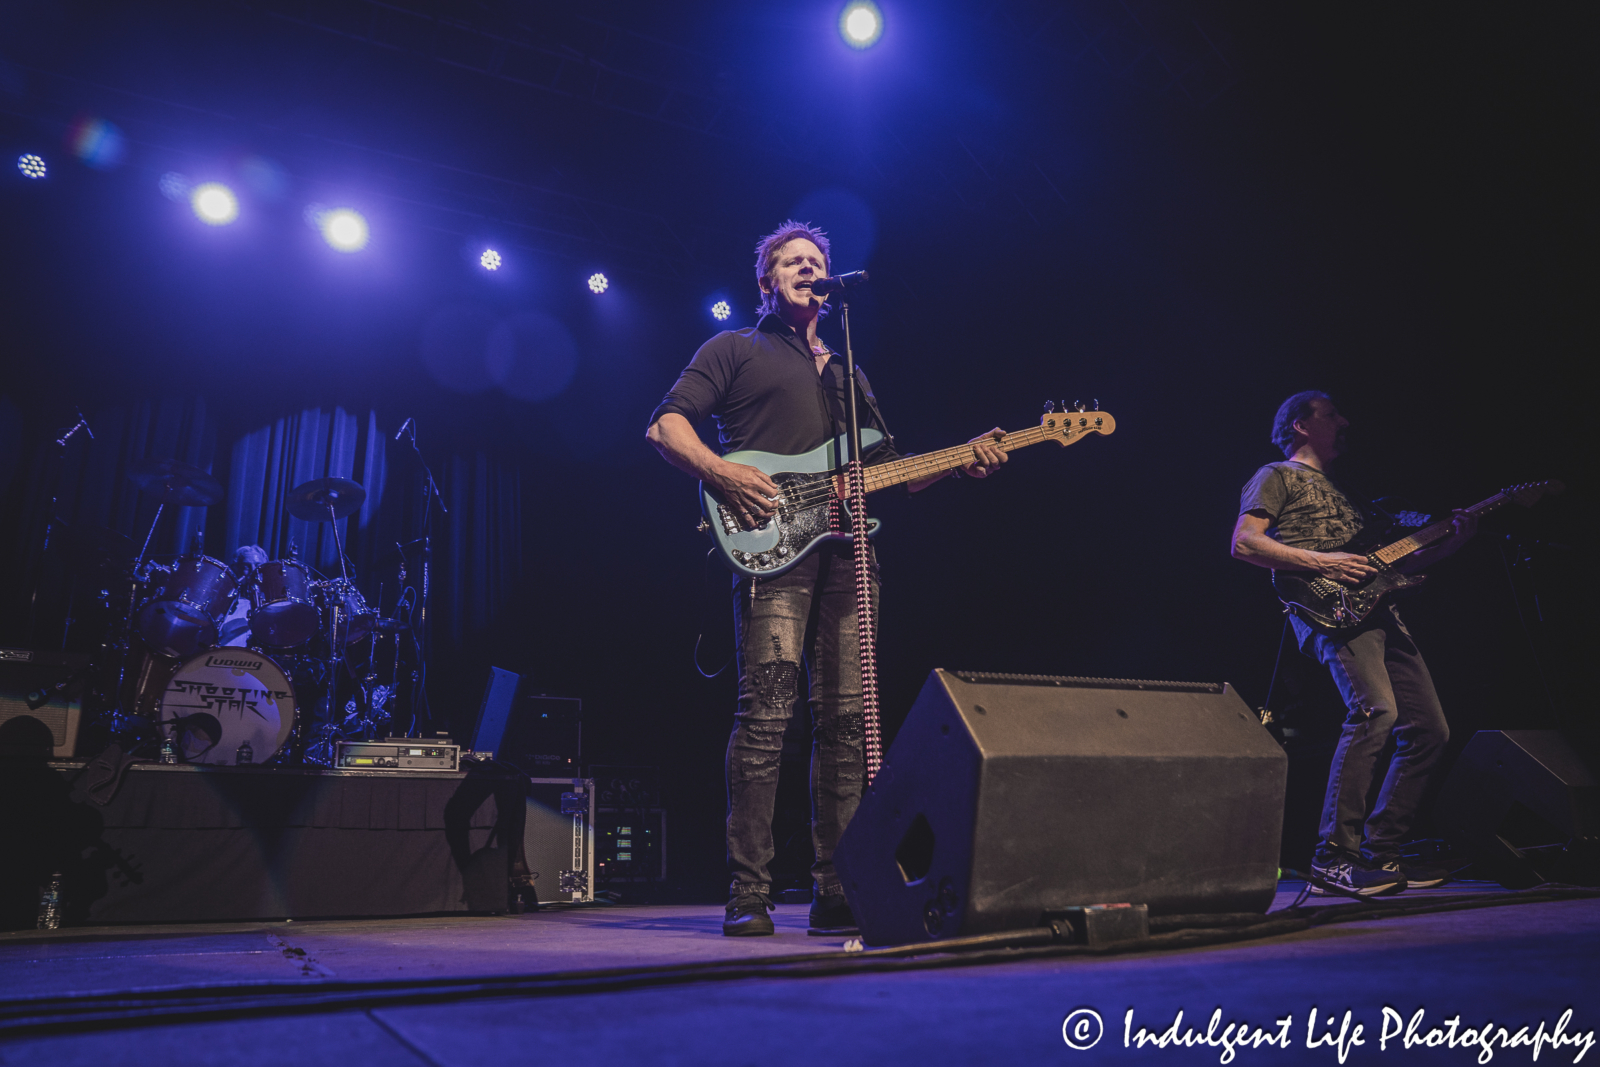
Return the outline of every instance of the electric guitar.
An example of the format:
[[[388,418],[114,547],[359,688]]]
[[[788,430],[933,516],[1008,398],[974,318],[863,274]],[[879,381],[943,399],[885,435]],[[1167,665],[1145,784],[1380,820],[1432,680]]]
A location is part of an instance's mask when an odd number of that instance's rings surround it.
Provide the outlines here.
[[[729,453],[724,459],[758,468],[779,486],[776,513],[754,529],[745,529],[717,492],[702,482],[699,488],[703,518],[699,528],[710,534],[723,561],[735,572],[746,577],[772,578],[789,571],[821,542],[852,539],[847,503],[844,467],[849,450],[845,434],[801,455],[785,456],[752,450]],[[1053,439],[1065,447],[1090,434],[1111,434],[1116,422],[1107,412],[1081,410],[1046,412],[1038,426],[1007,434],[996,443],[1006,453]],[[938,451],[865,467],[863,474],[867,493],[964,466],[975,458],[971,442]],[[868,450],[884,439],[881,431],[862,429],[862,450]],[[876,536],[880,522],[867,518],[867,537]]]
[[[1443,520],[1386,545],[1379,544],[1386,530],[1363,531],[1342,547],[1331,550],[1361,555],[1377,572],[1359,583],[1347,584],[1307,571],[1273,570],[1271,578],[1275,591],[1287,611],[1296,615],[1318,632],[1336,636],[1356,628],[1377,609],[1389,594],[1418,585],[1426,576],[1405,571],[1407,556],[1452,534],[1452,520]],[[1565,489],[1559,480],[1518,485],[1504,490],[1464,510],[1475,516],[1485,515],[1511,501],[1527,508],[1546,494],[1556,495]]]

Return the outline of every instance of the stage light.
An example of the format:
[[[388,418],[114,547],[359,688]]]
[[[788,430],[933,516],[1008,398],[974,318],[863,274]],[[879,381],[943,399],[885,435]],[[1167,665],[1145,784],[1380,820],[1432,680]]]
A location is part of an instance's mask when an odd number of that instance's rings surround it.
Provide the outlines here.
[[[714,319],[718,321],[726,321],[731,315],[731,308],[728,302],[723,300],[719,300],[711,306],[711,313]]]
[[[340,208],[319,212],[318,225],[326,242],[336,250],[343,252],[355,252],[365,247],[370,236],[366,220],[358,213],[350,209]]]
[[[48,172],[45,160],[36,154],[29,153],[19,156],[17,163],[18,170],[25,178],[37,180],[45,178]]]
[[[158,181],[158,187],[163,196],[174,202],[188,200],[191,187],[188,179],[183,175],[177,172],[165,172]]]
[[[501,255],[495,249],[487,249],[481,255],[479,261],[482,266],[486,269],[492,271],[498,270],[501,266],[503,262]]]
[[[220,183],[208,182],[197,186],[191,191],[190,202],[194,213],[201,221],[213,226],[229,224],[237,219],[239,211],[238,201],[230,189]]]
[[[609,282],[606,276],[602,273],[596,272],[589,277],[587,281],[588,286],[592,293],[597,294],[601,294],[605,292],[609,286]]]
[[[126,140],[120,129],[109,121],[99,118],[85,116],[78,119],[68,133],[68,144],[74,154],[90,167],[97,169],[110,169],[121,163],[126,151]]]
[[[841,14],[839,24],[841,34],[847,44],[858,49],[868,48],[878,41],[883,31],[882,14],[876,5],[868,0],[858,0],[847,5]]]

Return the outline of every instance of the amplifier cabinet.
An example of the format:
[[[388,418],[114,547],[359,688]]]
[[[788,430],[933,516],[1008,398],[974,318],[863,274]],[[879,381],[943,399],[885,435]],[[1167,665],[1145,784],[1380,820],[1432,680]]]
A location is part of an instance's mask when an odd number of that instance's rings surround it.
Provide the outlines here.
[[[592,779],[570,778],[530,778],[524,837],[524,847],[528,869],[535,875],[534,888],[539,903],[593,901],[595,892],[595,787]]]

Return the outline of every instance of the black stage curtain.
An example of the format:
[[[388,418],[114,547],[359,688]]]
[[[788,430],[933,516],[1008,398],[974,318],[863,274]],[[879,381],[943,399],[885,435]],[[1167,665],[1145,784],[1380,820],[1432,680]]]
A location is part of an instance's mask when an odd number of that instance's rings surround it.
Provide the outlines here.
[[[332,772],[319,769],[133,765],[110,803],[103,807],[73,797],[71,790],[80,768],[13,763],[1,792],[0,852],[6,872],[0,879],[0,928],[33,926],[40,887],[56,871],[63,876],[65,917],[68,925],[401,915],[506,910],[511,866],[521,855],[527,779],[485,767],[462,773]],[[494,864],[493,878],[482,879],[484,862]]]

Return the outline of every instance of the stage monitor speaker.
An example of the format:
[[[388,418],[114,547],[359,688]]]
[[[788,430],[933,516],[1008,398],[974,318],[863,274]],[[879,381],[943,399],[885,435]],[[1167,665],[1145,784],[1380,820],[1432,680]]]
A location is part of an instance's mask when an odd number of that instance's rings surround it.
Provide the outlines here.
[[[1275,894],[1288,758],[1241,698],[1226,685],[933,671],[835,852],[835,862],[864,939],[871,944],[899,944],[1037,926],[1046,913],[1096,904],[1146,904],[1151,915],[1266,910]]]
[[[1435,816],[1446,839],[1485,868],[1486,873],[1509,888],[1527,888],[1549,880],[1574,881],[1573,863],[1591,866],[1600,838],[1600,785],[1579,756],[1556,731],[1481,730],[1466,744],[1440,791]],[[1533,846],[1562,845],[1569,856],[1535,854]]]

